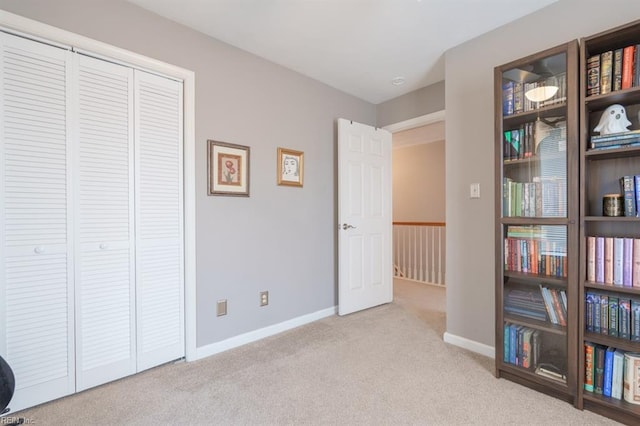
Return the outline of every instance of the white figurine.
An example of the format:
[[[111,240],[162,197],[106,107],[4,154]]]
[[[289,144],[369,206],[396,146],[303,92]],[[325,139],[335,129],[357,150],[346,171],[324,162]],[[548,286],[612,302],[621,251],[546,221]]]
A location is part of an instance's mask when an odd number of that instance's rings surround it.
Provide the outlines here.
[[[614,104],[605,109],[598,124],[594,129],[594,132],[598,132],[602,135],[625,132],[629,130],[627,128],[632,124],[627,118],[625,109],[622,105]]]

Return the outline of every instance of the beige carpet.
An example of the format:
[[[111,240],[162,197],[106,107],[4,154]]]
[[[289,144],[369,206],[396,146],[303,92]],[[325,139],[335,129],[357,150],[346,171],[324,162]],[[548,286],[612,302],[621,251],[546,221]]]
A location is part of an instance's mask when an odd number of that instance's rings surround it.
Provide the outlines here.
[[[18,413],[37,425],[382,425],[409,424],[420,425],[515,424],[552,425],[616,424],[591,412],[575,410],[571,405],[494,376],[492,360],[444,343],[444,290],[396,280],[395,302],[345,317],[332,317],[196,362],[167,365],[112,383]]]

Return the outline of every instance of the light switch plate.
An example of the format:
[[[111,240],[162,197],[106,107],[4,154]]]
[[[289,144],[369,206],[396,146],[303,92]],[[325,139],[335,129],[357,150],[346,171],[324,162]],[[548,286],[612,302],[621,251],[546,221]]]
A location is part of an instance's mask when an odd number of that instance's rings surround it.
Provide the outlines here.
[[[480,198],[480,184],[478,183],[472,183],[470,186],[470,198],[475,199],[473,198],[477,199]]]

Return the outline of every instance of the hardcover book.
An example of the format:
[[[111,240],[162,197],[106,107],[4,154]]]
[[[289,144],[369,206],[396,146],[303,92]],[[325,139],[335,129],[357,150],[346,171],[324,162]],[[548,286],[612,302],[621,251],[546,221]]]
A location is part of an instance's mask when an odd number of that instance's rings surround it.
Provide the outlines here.
[[[613,267],[614,257],[614,242],[613,237],[604,237],[604,283],[607,285],[613,285],[614,275]]]
[[[612,73],[613,71],[612,84],[612,91],[616,91],[621,89],[622,83],[622,76],[623,54],[623,48],[619,48],[614,50],[613,57],[613,68]]]
[[[609,333],[608,334],[612,336],[617,337],[619,328],[618,323],[618,319],[619,301],[618,297],[609,296],[609,326],[608,324]]]
[[[614,351],[613,360],[612,383],[611,397],[619,400],[622,399],[623,392],[624,370],[624,352],[618,349]]]
[[[611,397],[612,389],[613,358],[615,348],[611,347],[606,349],[605,356],[604,368],[603,379],[603,395],[607,397]]]
[[[586,391],[593,392],[594,390],[594,355],[595,345],[590,342],[584,342],[585,352],[585,369],[584,388]]]
[[[594,392],[598,394],[602,394],[604,389],[604,379],[605,359],[605,355],[606,351],[605,347],[600,345],[596,345],[595,350],[595,362],[594,385]]]
[[[640,287],[640,239],[636,238],[633,242],[633,256],[632,279],[632,287]]]
[[[613,260],[613,285],[618,286],[623,286],[623,271],[624,249],[624,239],[620,237],[614,237]]]
[[[596,237],[596,266],[595,264],[596,272],[596,277],[595,281],[598,283],[605,283],[604,262],[605,250],[604,246],[605,241],[604,237]],[[640,285],[640,273],[638,277],[639,279],[639,287]],[[637,260],[640,262],[640,259]]]
[[[627,175],[620,178],[621,191],[624,197],[624,215],[630,217],[636,216],[636,203],[634,183],[634,176]]]
[[[600,94],[600,55],[594,55],[587,59],[587,96],[597,95]]]
[[[600,94],[605,94],[610,93],[612,89],[613,80],[613,51],[602,52],[600,60]]]
[[[623,53],[622,70],[621,89],[627,89],[633,86],[634,73],[635,59],[635,52],[636,46],[632,45],[624,48]]]
[[[588,236],[587,239],[587,280],[592,282],[596,282],[596,237],[592,236]]]
[[[624,238],[623,241],[623,287],[632,287],[632,282],[633,276],[632,272],[633,268],[633,242],[634,242],[632,238]]]

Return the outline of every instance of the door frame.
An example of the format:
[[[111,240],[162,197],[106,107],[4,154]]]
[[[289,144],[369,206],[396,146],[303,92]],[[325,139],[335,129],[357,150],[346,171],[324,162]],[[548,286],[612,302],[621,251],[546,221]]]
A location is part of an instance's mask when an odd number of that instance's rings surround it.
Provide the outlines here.
[[[112,62],[120,63],[183,82],[183,158],[184,174],[183,178],[184,202],[183,208],[184,220],[184,269],[185,357],[187,361],[196,360],[196,265],[195,254],[196,250],[195,227],[195,107],[195,73],[190,70],[166,63],[71,32],[5,11],[0,10],[0,27],[16,34],[52,45],[76,51],[81,51]]]

